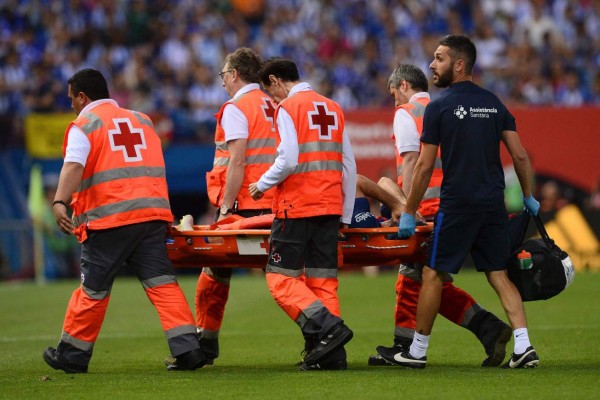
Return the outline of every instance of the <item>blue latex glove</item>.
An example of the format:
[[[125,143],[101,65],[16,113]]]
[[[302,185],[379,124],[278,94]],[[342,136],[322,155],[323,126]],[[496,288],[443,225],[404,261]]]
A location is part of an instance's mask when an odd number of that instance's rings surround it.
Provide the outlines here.
[[[531,194],[529,197],[523,198],[524,207],[527,212],[534,216],[537,216],[540,208],[540,204]]]
[[[416,221],[414,216],[406,213],[402,213],[399,223],[398,230],[398,237],[401,239],[406,239],[415,234]]]

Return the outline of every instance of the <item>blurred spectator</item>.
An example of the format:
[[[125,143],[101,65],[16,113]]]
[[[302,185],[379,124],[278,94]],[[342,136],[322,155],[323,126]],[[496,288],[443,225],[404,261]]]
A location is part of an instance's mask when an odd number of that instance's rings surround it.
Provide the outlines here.
[[[9,90],[17,92],[24,89],[26,84],[28,73],[27,69],[28,65],[21,59],[20,54],[15,50],[9,51],[4,60],[2,68],[2,73],[5,83]]]
[[[152,93],[152,86],[148,81],[143,81],[134,89],[129,98],[129,102],[128,107],[139,111],[146,114],[150,114],[157,109]]]
[[[339,26],[332,24],[327,24],[317,47],[316,52],[320,59],[326,62],[332,61],[342,54],[347,54],[353,50],[349,41],[342,33]]]
[[[193,68],[193,79],[191,85],[188,89],[186,94],[191,110],[191,117],[195,124],[195,133],[199,141],[203,143],[211,143],[214,139],[214,131],[216,127],[216,121],[214,114],[218,111],[222,104],[228,100],[227,92],[222,88],[222,83],[217,74],[213,74],[207,66],[196,62]]]
[[[533,105],[551,105],[554,101],[554,96],[551,84],[542,74],[534,74],[528,82],[525,83],[522,90],[523,97],[526,102]]]
[[[166,115],[174,125],[174,140],[202,142],[214,127],[212,115],[223,100],[215,94],[223,91],[214,81],[224,54],[239,46],[251,46],[264,57],[279,56],[293,58],[314,87],[335,98],[346,108],[381,106],[388,70],[400,61],[427,68],[440,35],[463,32],[472,36],[480,49],[476,78],[508,103],[576,105],[600,102],[600,84],[597,79],[600,62],[600,1],[548,0],[484,0],[476,2],[466,0],[410,1],[370,0],[262,0],[258,1],[210,0],[199,2],[187,0],[134,0],[94,1],[72,0],[18,1],[0,0],[0,122],[3,132],[14,132],[12,136],[3,135],[0,144],[14,143],[27,111],[67,111],[71,107],[62,90],[56,90],[76,70],[88,65],[102,70],[121,105],[148,113]],[[433,98],[440,92],[433,89]]]
[[[567,70],[563,76],[563,80],[558,87],[556,93],[556,103],[559,105],[571,107],[577,107],[584,104],[584,93],[580,85],[580,79],[575,70]]]
[[[562,208],[570,202],[563,196],[563,195],[559,185],[553,180],[549,180],[541,186],[540,191],[540,212],[549,212],[556,211]]]
[[[531,14],[520,21],[519,28],[519,32],[530,45],[538,51],[543,50],[543,47],[549,43],[546,38],[550,38],[550,44],[553,45],[557,44],[561,39],[560,33],[557,29],[555,22],[551,17],[545,2],[537,0],[531,2]]]
[[[500,37],[495,34],[493,27],[490,21],[485,21],[477,27],[473,40],[478,49],[477,60],[477,65],[484,70],[500,68],[503,66],[505,56],[506,42]]]
[[[129,2],[126,17],[126,21],[128,29],[126,30],[127,38],[127,44],[130,46],[134,46],[143,44],[150,39],[151,35],[151,25],[150,27],[151,18],[145,1],[141,0],[134,0]]]
[[[170,36],[162,44],[160,51],[160,56],[172,71],[184,70],[189,63],[190,63],[192,54],[189,47],[186,43],[186,33],[185,26],[179,25],[173,27]]]
[[[600,180],[598,180],[592,189],[590,193],[590,195],[586,203],[588,203],[586,205],[589,210],[600,210]]]
[[[28,80],[26,89],[23,91],[24,101],[28,111],[37,113],[52,112],[55,108],[55,99],[60,95],[64,95],[64,88],[60,86],[56,80],[51,76],[51,70],[48,65],[42,64],[38,64],[33,67],[32,73]]]

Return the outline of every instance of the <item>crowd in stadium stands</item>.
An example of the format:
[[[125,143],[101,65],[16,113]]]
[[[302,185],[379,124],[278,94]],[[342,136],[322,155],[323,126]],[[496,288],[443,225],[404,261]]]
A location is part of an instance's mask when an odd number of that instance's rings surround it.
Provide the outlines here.
[[[70,111],[65,82],[78,69],[89,65],[99,69],[108,77],[113,96],[121,105],[152,114],[166,141],[206,143],[213,141],[214,115],[227,96],[218,76],[225,55],[239,46],[252,47],[264,57],[283,56],[296,60],[302,74],[318,91],[340,103],[344,109],[393,105],[385,91],[388,75],[398,61],[412,63],[427,71],[439,37],[448,33],[467,33],[474,39],[479,52],[475,80],[510,104],[575,106],[600,103],[600,0],[480,0],[267,0],[250,2],[241,0],[0,0],[0,148],[20,143],[23,117],[32,112]]]

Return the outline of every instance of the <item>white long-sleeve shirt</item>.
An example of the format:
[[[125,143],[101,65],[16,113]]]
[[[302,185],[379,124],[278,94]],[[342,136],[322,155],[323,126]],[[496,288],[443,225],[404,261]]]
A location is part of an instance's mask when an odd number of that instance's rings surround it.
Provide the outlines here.
[[[278,108],[278,116],[276,121],[281,141],[277,149],[278,156],[272,166],[263,174],[257,183],[258,190],[264,192],[284,181],[294,170],[298,164],[299,148],[295,126],[291,117],[283,107]],[[350,142],[348,135],[343,132],[343,172],[342,177],[343,209],[342,222],[348,224],[351,222],[353,208],[356,190],[356,165]],[[312,89],[308,83],[303,82],[294,86],[289,92],[288,97],[300,91],[308,91]]]

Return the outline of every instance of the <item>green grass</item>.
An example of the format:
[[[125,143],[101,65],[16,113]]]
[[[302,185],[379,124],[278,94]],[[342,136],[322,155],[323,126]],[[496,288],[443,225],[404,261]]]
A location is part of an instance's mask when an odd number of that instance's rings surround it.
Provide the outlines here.
[[[428,355],[429,363],[425,370],[368,367],[365,363],[377,344],[390,345],[392,340],[395,273],[386,273],[371,279],[354,272],[340,276],[340,293],[343,316],[356,335],[347,346],[349,371],[297,372],[294,363],[298,361],[303,342],[299,329],[278,307],[269,295],[263,276],[235,276],[221,336],[221,356],[215,365],[192,372],[167,372],[161,362],[169,352],[157,316],[137,280],[126,277],[117,277],[105,322],[96,346],[88,374],[70,375],[53,370],[44,363],[41,354],[44,347],[57,344],[67,303],[76,281],[58,282],[39,287],[31,283],[0,284],[0,399],[108,399],[134,398],[279,399],[411,399],[432,398],[455,399],[534,399],[597,398],[600,374],[600,274],[579,273],[573,285],[558,297],[547,301],[526,303],[530,336],[541,358],[540,368],[533,370],[484,369],[478,366],[484,357],[483,349],[471,333],[440,318],[436,321]],[[481,274],[465,271],[456,278],[457,284],[468,291],[486,308],[505,318],[496,297]],[[192,306],[196,276],[180,277],[180,282]]]

